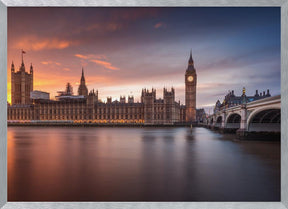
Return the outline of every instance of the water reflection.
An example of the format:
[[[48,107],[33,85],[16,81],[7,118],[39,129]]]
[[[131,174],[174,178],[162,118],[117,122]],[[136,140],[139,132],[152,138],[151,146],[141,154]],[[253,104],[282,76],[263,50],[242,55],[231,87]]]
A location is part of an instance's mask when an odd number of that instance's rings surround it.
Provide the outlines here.
[[[224,135],[202,128],[193,128],[193,132],[188,128],[68,128],[46,127],[41,128],[21,127],[8,127],[8,201],[165,201],[280,201],[280,143],[274,142],[249,142],[237,141],[234,135]]]

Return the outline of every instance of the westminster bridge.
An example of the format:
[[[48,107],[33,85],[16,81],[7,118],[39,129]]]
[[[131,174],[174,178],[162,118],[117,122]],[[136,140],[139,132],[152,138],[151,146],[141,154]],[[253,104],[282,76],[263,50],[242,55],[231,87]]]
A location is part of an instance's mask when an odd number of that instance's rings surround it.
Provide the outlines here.
[[[275,133],[280,135],[281,129],[281,95],[276,95],[278,96],[269,97],[251,102],[235,106],[218,111],[212,115],[208,116],[205,126],[208,126],[209,128],[219,130],[223,132],[236,132],[240,136],[245,136],[251,133]]]

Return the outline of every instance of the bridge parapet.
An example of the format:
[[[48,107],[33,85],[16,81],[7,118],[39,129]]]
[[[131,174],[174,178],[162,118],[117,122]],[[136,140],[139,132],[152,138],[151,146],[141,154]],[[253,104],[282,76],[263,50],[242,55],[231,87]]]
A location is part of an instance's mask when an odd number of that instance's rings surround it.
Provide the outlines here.
[[[281,95],[266,98],[244,104],[239,105],[220,110],[213,114],[208,117],[208,123],[212,128],[221,129],[226,129],[229,133],[231,130],[236,131],[240,135],[245,135],[246,132],[276,132],[280,133],[281,107]]]

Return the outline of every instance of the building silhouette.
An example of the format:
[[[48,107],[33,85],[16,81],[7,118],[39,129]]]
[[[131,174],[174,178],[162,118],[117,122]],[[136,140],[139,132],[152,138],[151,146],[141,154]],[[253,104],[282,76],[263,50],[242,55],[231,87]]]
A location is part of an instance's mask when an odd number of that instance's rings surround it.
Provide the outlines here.
[[[142,89],[140,102],[134,102],[134,96],[129,96],[127,102],[125,96],[120,96],[120,100],[112,101],[112,97],[107,97],[107,102],[102,102],[98,97],[98,90],[91,89],[89,93],[85,81],[84,69],[82,67],[82,72],[80,82],[78,89],[78,95],[74,95],[72,86],[68,82],[64,91],[58,91],[58,96],[55,96],[56,100],[42,99],[44,97],[35,97],[31,101],[29,94],[25,94],[23,103],[17,101],[19,100],[15,95],[21,94],[21,89],[17,89],[13,88],[12,95],[12,104],[8,106],[8,122],[20,120],[31,122],[52,121],[68,121],[76,123],[89,123],[134,124],[157,125],[171,125],[179,123],[191,123],[196,121],[196,93],[197,77],[191,52],[185,76],[185,97],[186,105],[180,105],[180,101],[175,102],[175,89],[163,89],[163,99],[156,99],[156,90]],[[23,60],[20,70],[23,75],[32,75],[32,79],[27,79],[30,83],[30,88],[24,89],[28,91],[33,91],[33,69],[31,64],[30,74],[25,72],[25,66]],[[12,63],[11,72],[14,72],[14,66]]]

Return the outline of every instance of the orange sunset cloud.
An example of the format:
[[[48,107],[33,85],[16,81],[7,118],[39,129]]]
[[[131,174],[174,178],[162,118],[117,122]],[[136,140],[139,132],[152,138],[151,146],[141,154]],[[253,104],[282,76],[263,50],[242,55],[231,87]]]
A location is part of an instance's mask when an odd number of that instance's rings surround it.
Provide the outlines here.
[[[93,62],[104,67],[104,68],[112,70],[119,70],[119,68],[112,66],[112,64],[108,62],[99,60],[91,60],[91,62]]]
[[[49,61],[42,61],[41,64],[46,65],[50,65],[54,64],[58,66],[61,66],[61,63],[57,62]]]
[[[106,59],[106,56],[104,55],[94,55],[92,54],[88,55],[76,54],[74,56],[79,58],[82,59],[89,60],[89,61],[97,64],[104,67],[105,68],[111,70],[118,70],[120,69],[114,66],[111,65],[113,64],[107,61],[99,60],[102,59]]]
[[[88,60],[91,59],[105,59],[108,58],[104,55],[98,54],[90,54],[86,55],[80,54],[75,54],[74,56],[79,58]]]
[[[161,22],[160,22],[154,25],[155,30],[156,29],[161,28],[166,28],[166,24]]]
[[[123,27],[121,23],[117,23],[111,22],[113,23],[99,24],[93,24],[84,29],[86,31],[90,31],[95,30],[103,32],[113,32],[119,30]]]
[[[35,36],[28,36],[19,40],[14,46],[14,48],[18,48],[16,49],[22,48],[27,50],[38,51],[46,49],[63,49],[69,47],[71,44],[71,42],[64,40],[60,40],[56,38],[38,38]]]
[[[83,59],[88,59],[88,56],[83,55],[79,54],[75,54],[76,57]]]

